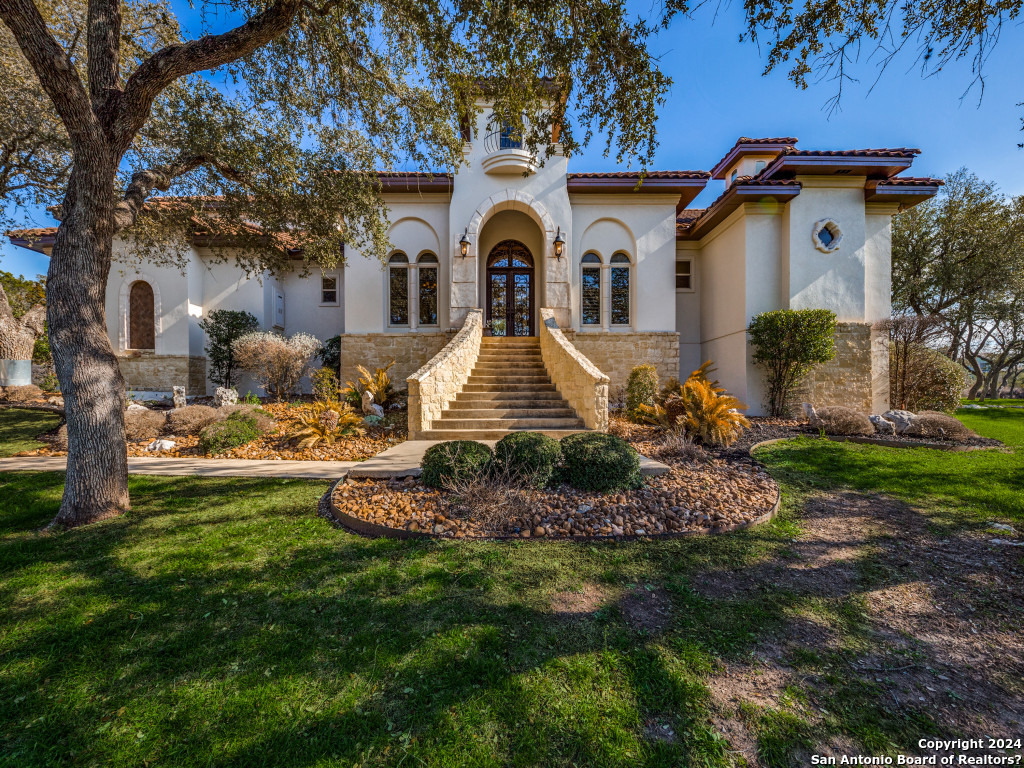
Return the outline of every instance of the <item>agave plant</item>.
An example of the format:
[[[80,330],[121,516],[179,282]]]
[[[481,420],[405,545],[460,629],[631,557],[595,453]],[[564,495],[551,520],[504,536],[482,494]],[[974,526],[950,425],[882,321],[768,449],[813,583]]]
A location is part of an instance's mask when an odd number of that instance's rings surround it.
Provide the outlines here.
[[[674,417],[670,417],[665,407],[659,404],[652,405],[642,404],[638,404],[636,412],[636,418],[642,423],[667,429],[672,429],[675,425]]]
[[[330,446],[341,439],[363,435],[365,431],[362,419],[349,405],[342,403],[315,402],[299,417],[299,425],[285,436],[289,439],[297,441],[297,447],[301,449],[311,449],[322,443]]]

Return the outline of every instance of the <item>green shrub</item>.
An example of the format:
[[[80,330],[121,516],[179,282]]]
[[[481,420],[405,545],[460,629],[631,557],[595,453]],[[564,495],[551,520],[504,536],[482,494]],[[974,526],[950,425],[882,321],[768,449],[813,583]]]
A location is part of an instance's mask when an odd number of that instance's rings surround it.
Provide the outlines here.
[[[209,380],[216,385],[231,389],[236,381],[237,367],[232,348],[233,342],[239,338],[258,329],[259,323],[256,317],[249,312],[232,310],[213,310],[197,324],[207,335],[208,341],[205,347],[209,364]]]
[[[340,370],[341,339],[339,334],[324,341],[317,354],[323,367],[336,373],[337,374]]]
[[[606,491],[621,490],[638,487],[641,483],[639,454],[622,438],[604,433],[584,432],[564,438],[561,442],[563,465],[561,476],[570,485],[583,490]]]
[[[653,365],[645,364],[634,367],[631,371],[627,382],[626,393],[626,406],[627,414],[632,418],[637,419],[642,406],[655,406],[658,395],[658,377],[656,369]]]
[[[484,444],[473,441],[458,440],[439,443],[427,449],[422,460],[422,481],[425,485],[433,487],[442,487],[446,480],[463,480],[478,476],[488,470],[492,457],[492,450]]]
[[[222,421],[215,422],[205,427],[200,434],[199,445],[205,454],[215,454],[250,443],[265,434],[265,430],[261,429],[261,421],[259,415],[251,412],[243,411],[236,411],[231,413]]]
[[[823,309],[787,310],[764,312],[753,317],[748,330],[754,351],[753,361],[764,368],[766,373],[766,406],[770,416],[783,417],[788,415],[797,388],[814,366],[832,360],[835,354],[834,337],[836,322],[835,312]]]
[[[561,450],[559,441],[536,432],[514,432],[500,439],[494,447],[494,469],[517,475],[539,488],[546,486],[550,480],[561,458]]]

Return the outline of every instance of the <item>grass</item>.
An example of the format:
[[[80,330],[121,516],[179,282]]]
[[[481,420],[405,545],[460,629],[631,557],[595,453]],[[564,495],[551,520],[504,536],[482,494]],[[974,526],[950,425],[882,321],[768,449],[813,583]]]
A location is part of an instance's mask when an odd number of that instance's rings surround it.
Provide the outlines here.
[[[758,459],[767,462],[775,475],[808,489],[846,488],[887,494],[941,515],[944,519],[980,523],[995,519],[1024,524],[1024,411],[991,409],[975,411],[961,411],[957,415],[968,427],[982,435],[1002,440],[1009,449],[948,453],[925,448],[893,449],[806,438],[766,447],[758,452]]]
[[[57,414],[36,410],[13,408],[0,409],[0,457],[6,457],[22,451],[37,449],[45,444],[37,439],[39,434],[53,429],[59,425],[61,419]]]
[[[845,628],[842,642],[853,649],[866,642],[861,596],[855,593],[832,599],[796,595],[768,583],[751,599],[711,600],[692,589],[706,571],[738,570],[785,557],[799,527],[801,505],[818,487],[845,482],[892,489],[936,508],[970,506],[974,515],[1004,502],[1018,515],[1021,502],[1008,497],[1013,481],[998,474],[1020,466],[1019,453],[958,455],[882,449],[806,440],[772,447],[762,457],[784,485],[784,510],[773,523],[732,535],[628,543],[387,541],[363,539],[334,529],[312,513],[325,483],[272,479],[130,478],[134,510],[127,516],[70,532],[40,534],[59,504],[62,474],[0,473],[0,766],[616,766],[732,766],[737,762],[718,726],[709,687],[724,663],[747,663],[759,642],[786,632],[794,616],[813,615]],[[810,745],[840,733],[880,755],[914,751],[917,739],[937,732],[927,712],[892,712],[880,690],[839,677],[827,718],[812,717],[804,689],[794,686],[783,709],[748,705],[741,714],[767,766],[798,765]],[[615,598],[636,587],[663,590],[675,608],[669,629],[655,636],[630,628]],[[593,616],[571,620],[550,613],[552,593],[598,584],[612,599]],[[981,411],[966,418],[975,429],[1020,438],[1020,424]],[[8,412],[0,412],[0,435],[26,441],[31,433]],[[939,497],[911,488],[916,469],[928,470]],[[649,724],[670,724],[676,740],[648,739]],[[824,652],[797,660],[818,672],[831,664]],[[999,486],[990,493],[979,487],[980,476]],[[940,477],[943,460],[958,468]]]

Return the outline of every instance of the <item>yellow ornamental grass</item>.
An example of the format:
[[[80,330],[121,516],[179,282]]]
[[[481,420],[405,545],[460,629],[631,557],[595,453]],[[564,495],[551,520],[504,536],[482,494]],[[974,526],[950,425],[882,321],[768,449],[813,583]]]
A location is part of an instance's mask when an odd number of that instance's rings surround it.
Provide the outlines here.
[[[342,439],[364,435],[363,419],[348,405],[341,403],[317,402],[305,410],[299,421],[299,426],[287,434],[288,439],[296,441],[299,449],[311,449],[322,443],[332,445]]]
[[[347,381],[344,393],[345,399],[354,402],[360,399],[364,392],[369,391],[373,396],[375,403],[386,409],[396,395],[392,383],[389,371],[396,363],[392,361],[383,368],[378,368],[372,373],[365,367],[361,365],[357,366],[357,370],[361,375],[357,382]]]
[[[748,407],[736,398],[716,391],[714,383],[704,378],[691,377],[681,388],[681,395],[679,404],[681,412],[678,417],[678,425],[696,441],[713,446],[727,446],[733,443],[750,423],[738,410],[744,410]]]

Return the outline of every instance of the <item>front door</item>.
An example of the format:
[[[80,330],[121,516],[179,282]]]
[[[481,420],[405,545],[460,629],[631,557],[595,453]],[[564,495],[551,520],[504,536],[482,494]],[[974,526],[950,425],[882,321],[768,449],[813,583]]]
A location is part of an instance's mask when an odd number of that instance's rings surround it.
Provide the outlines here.
[[[490,252],[487,263],[486,312],[493,336],[534,336],[534,269],[532,255],[523,244],[515,240],[506,240],[497,244]]]

